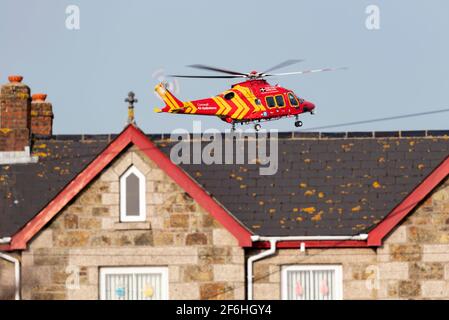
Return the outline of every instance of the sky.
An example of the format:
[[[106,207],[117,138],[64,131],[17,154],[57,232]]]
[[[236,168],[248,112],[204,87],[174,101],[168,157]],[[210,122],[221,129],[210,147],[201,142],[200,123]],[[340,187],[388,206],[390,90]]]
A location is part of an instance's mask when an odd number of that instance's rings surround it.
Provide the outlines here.
[[[348,70],[279,78],[269,80],[294,91],[299,96],[316,104],[316,114],[303,116],[304,130],[331,125],[449,108],[449,18],[449,0],[417,1],[396,0],[292,1],[231,0],[221,1],[191,0],[148,1],[140,0],[117,1],[95,0],[0,0],[0,83],[6,83],[9,74],[21,74],[34,93],[46,92],[55,112],[54,134],[109,133],[120,132],[126,123],[127,105],[124,100],[131,89],[139,101],[136,105],[137,124],[147,133],[169,132],[180,127],[192,131],[194,120],[201,120],[201,129],[214,128],[222,130],[230,126],[217,118],[154,113],[153,108],[164,105],[153,93],[153,88],[166,73],[209,74],[200,70],[189,69],[187,65],[201,63],[239,71],[264,70],[287,59],[306,59],[301,63],[278,71],[285,72],[314,68],[348,66]],[[325,131],[345,131],[449,129],[449,112],[424,116],[336,127]],[[227,89],[233,82],[228,79],[213,80],[181,79],[177,81],[177,96],[182,100],[193,100],[215,95]],[[79,31],[66,28],[66,8],[70,5],[78,6],[80,14]],[[366,27],[366,7],[376,5],[380,11],[379,29],[371,30]],[[264,128],[284,131],[298,130],[291,118],[263,124]]]

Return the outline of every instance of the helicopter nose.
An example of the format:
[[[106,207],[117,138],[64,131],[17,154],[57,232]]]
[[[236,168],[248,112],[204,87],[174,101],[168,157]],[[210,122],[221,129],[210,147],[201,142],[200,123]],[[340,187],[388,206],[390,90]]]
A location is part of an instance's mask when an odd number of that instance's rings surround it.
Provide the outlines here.
[[[307,111],[311,111],[315,109],[315,104],[314,104],[311,102],[306,102],[304,108]]]

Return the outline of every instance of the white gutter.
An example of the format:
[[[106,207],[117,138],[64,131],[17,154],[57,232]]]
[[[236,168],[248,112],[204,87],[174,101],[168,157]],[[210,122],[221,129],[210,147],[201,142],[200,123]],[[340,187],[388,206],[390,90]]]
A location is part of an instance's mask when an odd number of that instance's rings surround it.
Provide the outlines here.
[[[11,256],[0,252],[0,258],[12,263],[14,263],[15,269],[15,300],[20,300],[20,261],[17,259]]]
[[[256,255],[249,257],[247,263],[247,277],[248,283],[247,296],[248,300],[253,300],[253,266],[254,262],[275,254],[277,242],[286,241],[325,241],[354,240],[368,240],[368,234],[361,234],[353,236],[292,236],[278,237],[262,236],[254,235],[250,237],[253,242],[260,241],[270,241],[270,248]],[[305,244],[301,242],[301,251],[305,250]]]
[[[279,237],[265,236],[261,236],[255,235],[250,237],[253,242],[258,241],[268,241],[272,240],[281,241],[324,241],[353,240],[365,240],[368,238],[368,234],[358,234],[360,235],[348,236],[287,236]]]

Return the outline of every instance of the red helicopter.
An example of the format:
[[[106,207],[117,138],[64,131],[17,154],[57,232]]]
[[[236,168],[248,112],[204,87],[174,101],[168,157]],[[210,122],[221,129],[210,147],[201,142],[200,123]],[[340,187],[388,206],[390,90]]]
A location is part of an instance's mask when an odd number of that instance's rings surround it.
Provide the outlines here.
[[[271,73],[271,71],[297,63],[304,60],[288,60],[262,72],[253,71],[249,73],[244,73],[198,64],[188,66],[194,68],[223,73],[227,75],[171,75],[172,77],[185,78],[203,78],[210,79],[233,78],[245,78],[245,81],[232,85],[230,89],[210,98],[196,100],[184,102],[176,98],[167,88],[166,84],[160,83],[154,89],[166,104],[163,108],[155,108],[155,112],[217,116],[222,120],[232,125],[232,130],[235,130],[235,124],[245,124],[254,123],[254,130],[259,131],[261,127],[260,122],[274,120],[286,117],[295,117],[295,127],[301,127],[303,122],[299,120],[299,115],[307,112],[313,114],[315,107],[313,103],[299,97],[291,90],[282,87],[278,85],[272,86],[264,79],[269,77],[313,73],[337,70],[347,68],[330,68],[282,73]]]

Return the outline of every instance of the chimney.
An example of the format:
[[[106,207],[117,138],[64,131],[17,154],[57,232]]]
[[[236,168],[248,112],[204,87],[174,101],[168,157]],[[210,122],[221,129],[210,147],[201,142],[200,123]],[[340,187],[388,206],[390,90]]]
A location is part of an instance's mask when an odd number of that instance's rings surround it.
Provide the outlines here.
[[[36,136],[41,137],[51,137],[52,135],[53,114],[52,109],[52,104],[45,101],[47,96],[46,94],[38,93],[32,95],[31,112],[31,133]]]
[[[30,89],[29,87],[22,83],[23,77],[14,75],[8,77],[9,83],[2,85],[0,91],[0,152],[25,151],[30,145],[30,112],[31,108]]]

